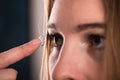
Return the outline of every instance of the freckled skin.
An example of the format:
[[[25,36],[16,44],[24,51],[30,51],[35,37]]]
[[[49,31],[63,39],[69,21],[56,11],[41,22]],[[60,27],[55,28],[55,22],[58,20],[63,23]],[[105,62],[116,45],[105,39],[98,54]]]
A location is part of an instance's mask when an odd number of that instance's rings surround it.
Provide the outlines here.
[[[87,34],[94,33],[102,33],[103,31],[104,30],[96,29],[88,29],[82,32],[78,32],[74,31],[74,28],[79,24],[98,23],[104,23],[104,11],[103,4],[101,0],[55,0],[50,17],[50,18],[48,23],[50,24],[55,23],[58,30],[57,32],[61,34],[63,38],[63,43],[60,49],[57,49],[57,47],[54,47],[50,55],[49,60],[49,64],[50,76],[51,80],[102,80],[104,72],[103,69],[102,61],[98,60],[98,58],[101,58],[102,51],[99,50],[95,48],[96,49],[86,46],[84,48],[83,44],[87,42],[86,37]]]

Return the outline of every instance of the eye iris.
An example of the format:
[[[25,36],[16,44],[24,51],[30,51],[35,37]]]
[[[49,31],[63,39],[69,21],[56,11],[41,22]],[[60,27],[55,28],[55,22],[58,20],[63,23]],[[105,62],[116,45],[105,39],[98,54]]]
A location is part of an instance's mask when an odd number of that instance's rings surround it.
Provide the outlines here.
[[[50,35],[50,39],[52,43],[52,45],[51,43],[52,47],[61,47],[63,42],[63,39],[61,35],[59,34],[53,34],[55,35]]]
[[[55,46],[58,47],[62,46],[63,40],[61,36],[60,35],[56,35],[55,38]]]
[[[98,35],[90,35],[89,37],[90,43],[90,47],[95,47],[100,48],[104,47],[104,41],[102,36]]]

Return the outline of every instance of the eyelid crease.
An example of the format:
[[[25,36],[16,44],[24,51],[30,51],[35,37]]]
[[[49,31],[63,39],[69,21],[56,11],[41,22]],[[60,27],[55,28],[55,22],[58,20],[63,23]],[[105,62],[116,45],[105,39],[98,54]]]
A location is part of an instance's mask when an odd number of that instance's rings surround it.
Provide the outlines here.
[[[97,35],[105,38],[106,36],[106,34],[104,30],[87,30],[82,33],[83,35],[84,33],[84,36]]]

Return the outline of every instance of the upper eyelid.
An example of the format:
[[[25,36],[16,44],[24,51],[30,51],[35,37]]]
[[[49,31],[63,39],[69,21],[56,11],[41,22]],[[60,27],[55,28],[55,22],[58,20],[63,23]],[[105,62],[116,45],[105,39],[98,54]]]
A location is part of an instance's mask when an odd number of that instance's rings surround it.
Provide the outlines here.
[[[91,35],[95,35],[99,36],[103,38],[107,38],[106,37],[105,33],[102,33],[98,32],[100,33],[96,32],[86,32],[82,34],[85,36],[86,36],[86,38]]]
[[[51,37],[55,36],[56,35],[61,35],[63,37],[60,33],[56,32],[52,31],[54,32],[51,31],[50,33],[48,30],[48,36]]]
[[[98,36],[105,39],[106,37],[102,34],[98,34],[92,33],[94,34],[88,34],[88,36],[95,35],[93,36]]]
[[[58,33],[58,31],[57,31],[53,28],[48,28],[47,31],[50,35],[51,34]]]
[[[51,36],[56,34],[60,34],[57,32],[51,31],[50,33],[48,30],[48,34]]]
[[[63,34],[62,33],[57,31],[56,29],[52,28],[48,28],[47,31],[49,35],[53,35],[58,34],[62,36],[63,38]]]

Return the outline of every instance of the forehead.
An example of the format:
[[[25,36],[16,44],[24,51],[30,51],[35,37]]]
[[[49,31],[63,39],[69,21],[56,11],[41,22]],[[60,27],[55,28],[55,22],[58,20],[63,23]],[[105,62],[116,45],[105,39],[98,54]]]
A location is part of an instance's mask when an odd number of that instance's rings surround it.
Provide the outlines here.
[[[82,24],[89,23],[102,22],[100,23],[104,22],[104,10],[102,0],[55,0],[52,10],[51,15],[49,21],[51,23],[55,23],[60,26],[64,25],[67,26],[74,26],[76,24]]]

